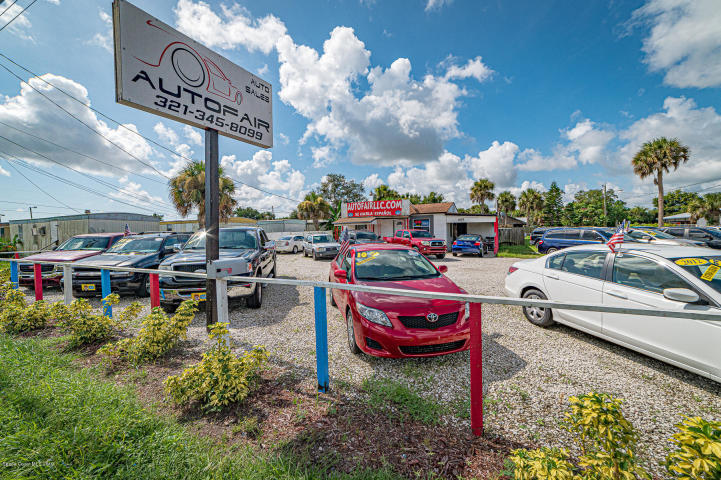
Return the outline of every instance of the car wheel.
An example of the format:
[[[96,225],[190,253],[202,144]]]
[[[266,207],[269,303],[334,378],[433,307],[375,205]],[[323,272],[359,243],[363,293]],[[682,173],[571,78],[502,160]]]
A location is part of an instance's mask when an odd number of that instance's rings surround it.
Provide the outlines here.
[[[307,252],[304,248],[303,251],[303,256],[305,257],[309,256],[307,254]]]
[[[445,258],[445,254],[437,254],[436,257],[437,259],[441,259]]]
[[[558,249],[553,247],[549,248],[548,248],[546,252],[548,254],[554,253],[554,252],[558,251]]]
[[[330,302],[331,306],[336,307],[337,307],[337,304],[334,298],[332,289],[329,289],[330,297]],[[330,282],[333,280],[329,279],[329,283]]]
[[[142,277],[139,285],[135,292],[138,297],[148,297],[150,294],[150,286],[149,275],[146,274]]]
[[[349,349],[352,354],[357,355],[361,353],[361,351],[356,342],[354,331],[354,327],[351,309],[349,308],[346,313],[347,332]]]
[[[298,249],[297,246],[293,246],[292,252],[293,254],[297,254],[298,253]]]
[[[481,247],[479,248],[478,257],[482,258],[484,255],[483,247]]]
[[[177,310],[178,306],[178,304],[171,302],[162,302],[161,301],[160,306],[165,312],[169,313],[173,313]]]
[[[458,254],[456,252],[452,252],[452,256],[456,257]]]
[[[261,283],[256,283],[254,291],[252,296],[248,297],[247,303],[247,307],[256,309],[260,308],[262,304],[262,298],[263,292],[262,294],[263,289]]]
[[[312,255],[313,260],[316,261],[317,259],[316,252],[313,252]]]
[[[552,312],[550,308],[531,307],[527,306],[523,308],[524,314],[529,321],[535,325],[542,327],[549,327],[555,323],[552,318]],[[541,291],[534,289],[530,289],[523,294],[523,298],[534,300],[547,300],[547,297]]]

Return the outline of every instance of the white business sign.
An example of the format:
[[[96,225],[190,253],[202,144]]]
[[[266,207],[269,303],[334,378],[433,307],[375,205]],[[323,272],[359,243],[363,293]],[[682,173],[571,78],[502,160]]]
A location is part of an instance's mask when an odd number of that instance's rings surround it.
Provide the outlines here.
[[[223,135],[266,148],[273,146],[272,108],[272,85],[231,62],[124,0],[113,0],[113,20],[115,45],[116,99],[120,103],[204,129],[213,128]]]

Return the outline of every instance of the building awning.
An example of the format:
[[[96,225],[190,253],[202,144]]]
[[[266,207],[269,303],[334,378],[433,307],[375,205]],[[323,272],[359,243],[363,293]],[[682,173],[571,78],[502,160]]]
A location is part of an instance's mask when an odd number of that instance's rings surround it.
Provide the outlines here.
[[[333,225],[356,224],[366,224],[371,223],[377,220],[386,220],[403,219],[407,219],[407,216],[391,216],[377,217],[347,217],[341,218],[335,221]]]

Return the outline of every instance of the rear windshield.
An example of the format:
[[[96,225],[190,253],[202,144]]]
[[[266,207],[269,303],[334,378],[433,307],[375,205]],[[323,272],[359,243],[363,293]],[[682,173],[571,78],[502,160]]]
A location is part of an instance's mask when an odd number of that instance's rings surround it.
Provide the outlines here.
[[[82,250],[101,251],[107,248],[109,243],[110,237],[73,237],[62,244],[55,250],[65,251]]]
[[[702,257],[691,257],[673,258],[669,259],[682,268],[704,283],[708,285],[716,291],[721,292],[721,261],[721,256],[704,256]]]
[[[108,250],[108,253],[148,253],[158,251],[161,245],[162,245],[163,237],[145,237],[141,238],[133,237],[127,237],[121,239]]]
[[[253,249],[257,248],[257,242],[255,232],[251,230],[221,230],[219,236],[219,249]],[[205,249],[206,233],[202,231],[196,233],[189,239],[184,248],[186,250],[201,250]]]
[[[361,280],[379,281],[408,280],[439,277],[440,273],[436,269],[425,257],[415,250],[369,250],[356,252],[355,263],[355,277]]]
[[[458,237],[457,240],[464,241],[478,241],[480,237],[477,235],[462,235]]]

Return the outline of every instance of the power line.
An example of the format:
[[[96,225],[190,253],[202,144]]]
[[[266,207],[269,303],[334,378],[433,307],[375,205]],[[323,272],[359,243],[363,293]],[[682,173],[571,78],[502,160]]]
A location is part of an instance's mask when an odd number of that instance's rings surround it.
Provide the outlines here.
[[[9,25],[16,19],[22,15],[28,8],[34,4],[37,0],[34,0],[24,8],[14,17],[1,28],[0,27],[0,32],[6,28]]]
[[[19,0],[14,0],[11,4],[0,13],[0,17],[12,7]],[[0,4],[2,3],[1,1]]]
[[[75,211],[75,207],[59,207],[56,205],[41,204],[36,202],[21,202],[4,200],[0,200],[0,203],[8,203],[27,206],[28,205],[35,205],[44,207],[55,208],[67,208]]]
[[[191,162],[194,160],[179,153],[136,131],[129,128],[120,122],[89,105],[48,81],[32,71],[0,52],[0,56],[26,72],[62,93],[86,108],[94,112],[124,129],[169,152],[173,155]],[[263,189],[263,188],[243,182],[228,175],[235,185],[240,184],[267,194],[288,200],[298,203],[302,201]],[[5,65],[0,64],[5,69],[21,81],[27,84],[23,79],[10,70]],[[161,173],[161,175],[169,179],[170,178]]]
[[[65,206],[70,209],[75,210],[77,213],[81,211],[72,207],[59,200],[49,193],[41,188],[26,176],[10,162],[6,160],[6,161],[10,167],[14,169],[18,173],[30,183],[38,189],[60,204]]]

